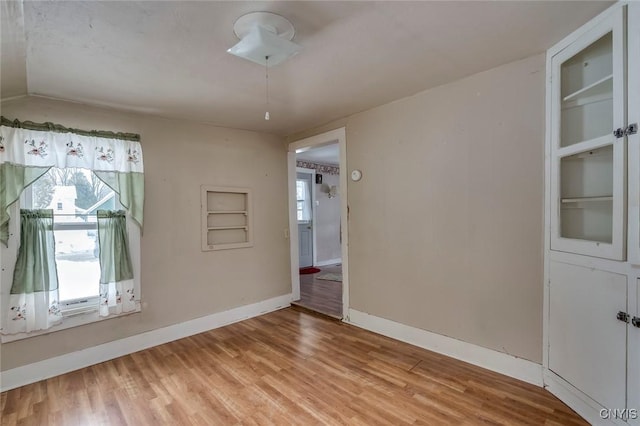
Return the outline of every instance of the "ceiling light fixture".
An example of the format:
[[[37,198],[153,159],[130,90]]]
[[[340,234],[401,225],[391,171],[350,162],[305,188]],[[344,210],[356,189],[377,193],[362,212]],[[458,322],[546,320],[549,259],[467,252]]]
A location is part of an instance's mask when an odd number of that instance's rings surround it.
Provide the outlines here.
[[[273,67],[299,52],[302,47],[291,41],[296,33],[292,23],[282,16],[269,12],[251,12],[240,17],[234,24],[234,33],[241,40],[237,44],[230,48],[227,52],[261,65],[267,65],[268,57],[268,66]]]
[[[251,12],[240,17],[234,24],[234,32],[240,40],[237,44],[230,48],[227,52],[261,65],[265,66],[266,105],[265,120],[270,120],[269,107],[269,80],[268,69],[295,55],[301,50],[301,46],[291,41],[295,34],[295,30],[290,21],[279,15],[269,12]]]

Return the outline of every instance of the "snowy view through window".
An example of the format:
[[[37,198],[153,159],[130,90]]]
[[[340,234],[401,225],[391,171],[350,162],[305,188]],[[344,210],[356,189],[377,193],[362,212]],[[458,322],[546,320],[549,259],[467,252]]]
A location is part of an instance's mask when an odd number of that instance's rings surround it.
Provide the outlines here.
[[[59,169],[52,168],[32,185],[31,198],[31,207],[37,209],[52,209],[54,213],[54,233],[56,248],[55,252],[59,283],[59,294],[61,302],[98,296],[100,274],[96,211],[100,209],[114,209],[116,201],[114,192],[89,170],[76,168]]]

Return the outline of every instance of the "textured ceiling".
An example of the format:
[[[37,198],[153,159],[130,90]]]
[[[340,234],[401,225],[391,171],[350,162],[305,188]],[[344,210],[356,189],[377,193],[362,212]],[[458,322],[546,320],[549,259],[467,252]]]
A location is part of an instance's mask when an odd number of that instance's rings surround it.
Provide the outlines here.
[[[303,152],[298,153],[295,157],[299,160],[303,160],[323,164],[339,165],[339,146],[336,142],[335,144],[328,145],[310,149]]]
[[[173,1],[115,2],[83,1],[2,2],[2,99],[26,93],[155,114],[166,117],[187,118],[223,126],[289,135],[462,77],[541,52],[604,9],[610,2],[574,1],[518,2],[342,2],[320,1],[281,2],[205,2]],[[264,68],[225,52],[237,42],[232,25],[239,16],[251,11],[271,11],[289,18],[297,29],[294,41],[304,47],[299,55],[270,70],[270,121],[264,121],[265,101]]]

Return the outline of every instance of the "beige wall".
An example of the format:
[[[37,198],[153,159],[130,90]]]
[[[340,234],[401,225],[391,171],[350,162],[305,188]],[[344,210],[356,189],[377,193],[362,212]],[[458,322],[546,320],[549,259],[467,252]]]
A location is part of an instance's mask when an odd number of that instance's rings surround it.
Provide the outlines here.
[[[344,119],[290,138],[294,140],[344,125],[347,130],[347,170],[362,169],[363,180],[349,183],[349,244],[351,308],[534,361],[542,362],[542,286],[544,91],[544,57],[540,55],[484,72]],[[0,353],[3,370],[290,292],[288,243],[282,236],[287,225],[286,156],[280,137],[117,112],[67,103],[33,98],[2,103],[3,116],[35,121],[51,121],[70,126],[141,133],[144,152],[147,189],[145,231],[142,241],[142,298],[148,305],[142,313],[2,345]],[[200,251],[199,185],[204,184],[254,187],[255,243],[254,248],[204,253]]]
[[[288,228],[286,147],[282,138],[253,132],[234,130],[181,121],[163,119],[38,98],[28,98],[2,103],[2,114],[8,118],[39,122],[50,121],[71,127],[140,133],[144,154],[146,193],[144,234],[141,243],[141,295],[145,307],[141,313],[1,345],[0,352],[1,369],[6,370],[48,358],[247,304],[290,293],[289,244],[284,238],[284,229]],[[255,245],[251,248],[205,252],[200,251],[200,188],[202,184],[253,188],[254,230]]]
[[[320,128],[290,137],[290,141],[346,125],[347,149],[347,170],[362,169],[363,177],[359,183],[349,182],[349,271],[351,308],[378,316],[541,363],[542,354],[543,244],[544,55],[539,55],[493,69],[347,118]]]

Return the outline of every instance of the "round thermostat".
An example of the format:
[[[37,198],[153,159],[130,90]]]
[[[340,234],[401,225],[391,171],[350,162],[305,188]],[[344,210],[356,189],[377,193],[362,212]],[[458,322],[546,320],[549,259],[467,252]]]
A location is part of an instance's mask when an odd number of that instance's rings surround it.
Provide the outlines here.
[[[362,173],[361,171],[356,169],[351,172],[351,179],[354,181],[359,181],[362,177]]]

